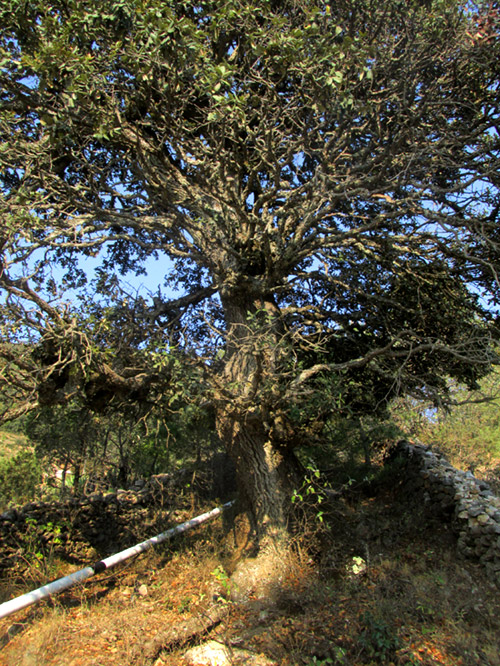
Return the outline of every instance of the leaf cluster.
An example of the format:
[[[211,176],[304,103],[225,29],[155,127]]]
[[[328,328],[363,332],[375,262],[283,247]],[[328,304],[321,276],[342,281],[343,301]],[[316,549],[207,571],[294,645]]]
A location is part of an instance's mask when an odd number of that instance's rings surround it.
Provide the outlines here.
[[[426,396],[437,402],[447,400],[447,375],[472,387],[496,359],[491,347],[499,335],[495,314],[498,303],[499,42],[494,37],[496,14],[482,1],[473,8],[457,0],[361,2],[202,0],[196,3],[150,0],[113,0],[104,7],[95,0],[54,0],[51,4],[10,0],[0,9],[0,95],[2,254],[0,285],[7,294],[4,309],[4,373],[28,398],[27,405],[63,401],[80,392],[95,410],[112,403],[156,403],[168,384],[177,385],[174,346],[214,404],[239,416],[250,408],[269,424],[287,416],[328,378],[340,399],[358,413],[378,411],[397,393]],[[128,298],[112,284],[128,271],[140,273],[148,256],[165,262],[164,283],[183,292]],[[96,289],[102,299],[77,313],[57,302],[60,288],[51,270],[61,265],[66,286],[84,288],[87,278],[78,258],[102,261]],[[34,358],[22,345],[36,344]]]

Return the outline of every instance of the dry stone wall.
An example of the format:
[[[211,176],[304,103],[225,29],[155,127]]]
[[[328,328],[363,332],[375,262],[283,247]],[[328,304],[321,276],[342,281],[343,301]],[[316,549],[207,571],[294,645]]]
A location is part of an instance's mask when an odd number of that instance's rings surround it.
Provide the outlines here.
[[[486,482],[479,480],[470,472],[464,472],[456,469],[441,455],[422,445],[403,441],[398,444],[391,455],[392,460],[396,457],[404,463],[403,492],[413,501],[423,501],[432,512],[450,521],[457,536],[457,546],[460,553],[466,557],[478,560],[485,568],[492,580],[500,587],[500,497],[495,496]]]
[[[153,476],[147,481],[139,481],[129,489],[103,493],[95,493],[79,498],[69,498],[63,501],[33,502],[20,507],[12,507],[0,514],[0,578],[22,579],[26,570],[36,565],[38,558],[41,566],[52,558],[75,563],[88,562],[110,555],[143,539],[148,538],[189,517],[192,510],[189,495],[183,497],[179,490],[187,475],[181,470],[174,475],[164,474]]]
[[[225,454],[215,454],[211,459],[202,463],[199,468],[178,470],[170,474],[157,474],[146,480],[137,480],[129,489],[106,492],[95,492],[79,498],[71,497],[63,501],[33,502],[20,507],[12,507],[0,514],[0,579],[22,580],[30,569],[37,565],[37,557],[41,566],[46,566],[53,558],[77,564],[88,564],[142,541],[190,518],[198,502],[213,501],[220,503],[227,501],[234,490],[234,466]]]

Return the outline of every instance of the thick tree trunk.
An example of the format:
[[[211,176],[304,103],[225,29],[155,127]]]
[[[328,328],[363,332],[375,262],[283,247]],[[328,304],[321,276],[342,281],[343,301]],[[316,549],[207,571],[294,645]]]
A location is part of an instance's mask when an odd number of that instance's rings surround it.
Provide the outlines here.
[[[228,325],[228,335],[225,367],[223,377],[224,390],[219,401],[217,419],[218,433],[236,465],[238,488],[242,506],[249,517],[255,543],[260,547],[269,542],[275,543],[287,540],[292,491],[299,482],[299,466],[288,442],[276,436],[282,430],[277,425],[276,411],[273,404],[273,379],[277,363],[278,333],[278,313],[272,299],[254,298],[251,302],[240,295],[239,299],[222,299]]]
[[[299,482],[298,465],[292,451],[278,446],[271,440],[261,419],[261,415],[258,411],[238,418],[233,414],[224,413],[219,415],[218,422],[219,433],[236,465],[238,489],[242,508],[248,514],[255,541],[259,546],[270,540],[276,542],[287,539],[291,504],[291,494]]]

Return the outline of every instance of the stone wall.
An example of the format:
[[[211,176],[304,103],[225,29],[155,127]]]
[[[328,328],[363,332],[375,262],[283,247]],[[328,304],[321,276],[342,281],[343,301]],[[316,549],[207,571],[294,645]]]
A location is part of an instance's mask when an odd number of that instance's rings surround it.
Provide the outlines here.
[[[137,480],[129,489],[106,492],[95,492],[81,497],[49,502],[32,502],[20,507],[12,507],[0,514],[0,579],[22,580],[37,567],[49,569],[52,559],[75,564],[92,564],[96,561],[142,541],[192,517],[194,512],[206,508],[206,501],[221,503],[228,501],[235,489],[234,466],[225,454],[216,454],[195,468],[178,470],[170,474],[157,474],[146,480]]]
[[[442,456],[422,445],[403,441],[398,444],[391,454],[391,459],[398,459],[403,462],[402,489],[411,501],[423,502],[432,513],[441,515],[444,519],[450,521],[457,536],[457,548],[463,556],[477,560],[484,566],[491,579],[500,586],[500,498],[495,496],[486,482],[476,479],[471,472],[464,472],[456,469]]]
[[[0,578],[21,579],[39,563],[40,568],[45,567],[53,558],[77,564],[82,563],[90,564],[95,560],[109,555],[159,533],[191,516],[193,497],[183,489],[191,479],[182,470],[174,475],[164,474],[153,476],[147,481],[139,481],[129,489],[103,493],[95,493],[79,498],[72,497],[62,501],[32,502],[20,507],[12,507],[0,514]]]

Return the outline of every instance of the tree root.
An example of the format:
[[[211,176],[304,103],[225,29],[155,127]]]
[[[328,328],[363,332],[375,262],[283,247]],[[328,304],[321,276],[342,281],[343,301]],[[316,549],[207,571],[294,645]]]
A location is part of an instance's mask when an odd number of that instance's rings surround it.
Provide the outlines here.
[[[283,576],[288,566],[289,561],[287,548],[278,549],[274,543],[270,543],[256,557],[244,558],[240,560],[225,584],[228,599],[221,598],[208,606],[206,610],[184,622],[177,623],[164,631],[160,631],[154,638],[136,646],[134,653],[138,663],[143,663],[138,659],[154,661],[162,650],[167,650],[181,647],[196,640],[205,635],[222,621],[234,607],[248,604],[250,600],[254,601],[274,599],[280,588]]]
[[[154,660],[158,657],[159,653],[163,650],[181,646],[207,633],[221,622],[224,617],[229,613],[231,607],[230,603],[224,602],[222,603],[214,603],[202,614],[189,619],[184,623],[175,625],[164,631],[159,633],[152,639],[143,644],[136,647],[134,657],[140,656],[144,659]]]

